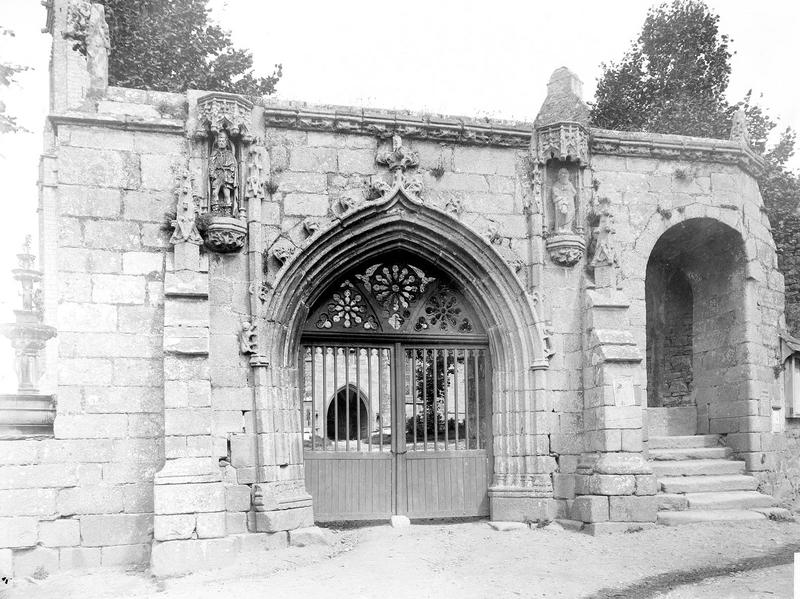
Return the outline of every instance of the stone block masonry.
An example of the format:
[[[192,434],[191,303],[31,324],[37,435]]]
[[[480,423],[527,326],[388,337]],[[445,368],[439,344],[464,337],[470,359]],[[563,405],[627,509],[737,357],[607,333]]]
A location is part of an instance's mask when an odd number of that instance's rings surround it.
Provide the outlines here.
[[[313,432],[301,418],[304,391],[298,359],[302,321],[334,275],[388,248],[425,255],[462,287],[486,328],[492,397],[490,488],[485,501],[494,519],[535,521],[567,516],[599,534],[654,522],[656,484],[647,457],[647,433],[643,416],[651,396],[665,405],[697,405],[698,426],[727,436],[728,446],[764,479],[786,487],[796,441],[784,448],[769,416],[781,397],[774,375],[783,305],[783,282],[756,184],[759,158],[740,143],[590,129],[574,75],[558,70],[537,123],[517,123],[264,101],[256,105],[236,96],[195,91],[171,94],[112,88],[87,103],[86,90],[56,76],[41,183],[45,315],[59,328],[46,360],[57,407],[53,438],[0,439],[0,568],[15,576],[69,568],[148,563],[156,575],[172,575],[233,560],[238,553],[286,547],[290,531],[313,525],[315,504],[306,485],[304,444]],[[213,181],[209,157],[221,117],[240,171],[225,233],[211,241],[208,215],[199,219],[189,207],[208,208]],[[676,231],[705,231],[708,244],[675,260],[692,288],[656,294],[671,306],[648,302],[648,262],[689,246]],[[69,72],[86,68],[62,38],[65,0],[55,0],[54,63]],[[664,317],[661,342],[649,342],[648,310]],[[734,253],[722,242],[741,238]],[[571,102],[555,101],[567,90]]]

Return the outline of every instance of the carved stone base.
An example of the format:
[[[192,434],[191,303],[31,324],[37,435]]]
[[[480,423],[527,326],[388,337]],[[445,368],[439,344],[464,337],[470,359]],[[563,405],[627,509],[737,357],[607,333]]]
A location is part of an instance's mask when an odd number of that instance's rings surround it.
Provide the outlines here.
[[[575,234],[555,234],[547,239],[546,246],[552,260],[557,264],[567,267],[573,266],[580,261],[585,252],[585,243],[583,237]]]
[[[553,520],[558,516],[558,501],[550,497],[544,497],[536,496],[535,492],[529,488],[495,487],[489,489],[490,509],[490,517],[492,521],[527,522]]]
[[[0,395],[0,439],[15,439],[36,436],[52,436],[55,411],[53,396],[33,394],[29,395],[15,394]]]
[[[247,226],[245,221],[235,218],[220,216],[214,216],[209,219],[208,226],[204,234],[205,244],[210,250],[220,253],[230,253],[240,251],[244,246],[247,236]]]

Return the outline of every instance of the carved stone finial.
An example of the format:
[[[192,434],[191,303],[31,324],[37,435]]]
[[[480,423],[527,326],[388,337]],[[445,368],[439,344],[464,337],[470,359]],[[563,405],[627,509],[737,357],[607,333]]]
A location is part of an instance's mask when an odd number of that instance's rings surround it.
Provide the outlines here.
[[[562,122],[572,122],[587,126],[589,122],[589,110],[582,98],[582,83],[576,74],[565,67],[560,67],[554,71],[548,83],[548,92],[545,100],[535,120],[536,129],[552,124]]]
[[[402,145],[402,138],[395,133],[392,137],[392,151],[380,153],[376,158],[376,162],[381,165],[387,166],[391,172],[402,171],[406,171],[407,169],[419,166],[419,158],[417,153],[410,150]]]
[[[740,107],[734,115],[732,122],[732,126],[730,134],[730,140],[735,141],[743,142],[748,146],[750,146],[751,142],[749,131],[749,125],[747,116],[744,107]]]
[[[401,191],[411,198],[421,202],[419,195],[422,190],[422,183],[418,178],[409,176],[405,171],[419,166],[419,159],[418,154],[403,146],[401,136],[395,133],[392,137],[392,152],[380,152],[376,158],[377,164],[388,167],[393,174],[392,184],[379,180],[371,182],[369,191],[379,200],[391,196],[397,191]]]

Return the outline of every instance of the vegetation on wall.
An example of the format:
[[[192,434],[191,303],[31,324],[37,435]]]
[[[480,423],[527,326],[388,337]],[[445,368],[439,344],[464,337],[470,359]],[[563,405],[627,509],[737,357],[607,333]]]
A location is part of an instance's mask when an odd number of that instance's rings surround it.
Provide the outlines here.
[[[0,88],[7,87],[15,83],[15,79],[16,75],[30,68],[29,67],[3,61],[0,61]],[[7,113],[5,104],[0,99],[0,133],[12,133],[27,130],[19,124],[15,117]],[[0,26],[0,36],[14,37],[14,31]]]
[[[248,95],[268,95],[274,93],[283,68],[278,63],[270,76],[259,76],[254,72],[252,52],[234,47],[230,33],[211,21],[208,0],[98,0],[105,6],[111,41],[111,53],[109,63],[109,83],[116,86],[177,92],[193,89],[223,91]]]
[[[767,167],[759,183],[778,249],[779,265],[786,278],[787,320],[795,334],[800,333],[800,218],[797,211],[800,194],[800,177],[786,166],[794,151],[796,136],[791,127],[783,130],[774,146],[768,143],[768,138],[777,125],[766,110],[756,103],[749,91],[739,102],[731,103],[725,98],[731,73],[731,39],[719,30],[719,19],[702,0],[673,0],[650,9],[638,37],[619,62],[603,63],[594,103],[591,107],[591,123],[602,128],[710,137],[727,139],[730,133],[733,116],[739,108],[745,108],[752,147],[766,159]]]

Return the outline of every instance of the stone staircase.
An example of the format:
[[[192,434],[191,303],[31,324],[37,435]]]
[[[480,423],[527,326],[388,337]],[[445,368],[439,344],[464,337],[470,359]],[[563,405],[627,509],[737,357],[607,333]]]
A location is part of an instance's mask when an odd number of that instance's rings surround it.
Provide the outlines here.
[[[745,473],[745,462],[731,459],[731,450],[722,444],[720,435],[688,435],[684,436],[654,436],[649,439],[649,455],[658,483],[658,524],[677,525],[708,521],[757,520],[769,517],[781,518],[789,516],[789,511],[775,507],[776,502],[772,497],[757,491],[758,482],[754,477]]]

